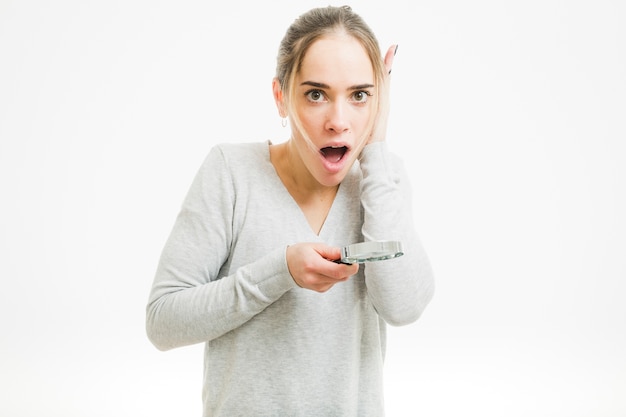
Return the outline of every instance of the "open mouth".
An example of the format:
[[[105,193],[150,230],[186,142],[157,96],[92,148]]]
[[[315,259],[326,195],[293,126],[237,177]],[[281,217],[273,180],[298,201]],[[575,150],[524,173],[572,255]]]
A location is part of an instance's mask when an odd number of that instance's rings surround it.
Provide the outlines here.
[[[348,150],[347,146],[342,146],[336,147],[332,146],[330,147],[323,147],[320,151],[323,156],[327,161],[335,163],[341,160]]]

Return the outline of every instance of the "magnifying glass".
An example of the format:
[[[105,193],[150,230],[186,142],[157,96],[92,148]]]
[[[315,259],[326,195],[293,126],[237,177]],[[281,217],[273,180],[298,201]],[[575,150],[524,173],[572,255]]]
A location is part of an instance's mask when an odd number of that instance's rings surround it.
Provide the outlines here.
[[[401,242],[397,241],[368,241],[344,246],[341,251],[342,252],[341,259],[333,261],[335,262],[347,264],[362,263],[390,259],[398,257],[403,255]]]

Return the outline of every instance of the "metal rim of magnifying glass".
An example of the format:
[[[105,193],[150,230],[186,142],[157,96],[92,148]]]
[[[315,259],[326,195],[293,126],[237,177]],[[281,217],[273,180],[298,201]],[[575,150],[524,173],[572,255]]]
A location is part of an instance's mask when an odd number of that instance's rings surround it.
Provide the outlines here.
[[[384,260],[398,257],[403,255],[403,252],[401,242],[397,241],[370,241],[366,242],[362,242],[349,245],[342,248],[341,262],[350,264]]]

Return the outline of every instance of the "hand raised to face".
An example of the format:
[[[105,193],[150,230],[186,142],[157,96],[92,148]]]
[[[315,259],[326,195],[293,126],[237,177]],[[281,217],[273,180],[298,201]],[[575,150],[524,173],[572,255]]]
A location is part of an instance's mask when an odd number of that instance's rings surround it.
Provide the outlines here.
[[[379,107],[376,121],[370,137],[368,143],[380,141],[384,141],[386,137],[387,124],[389,112],[389,101],[390,81],[393,62],[397,49],[398,45],[391,45],[387,51],[384,58],[384,62],[386,73],[383,84],[379,90]]]

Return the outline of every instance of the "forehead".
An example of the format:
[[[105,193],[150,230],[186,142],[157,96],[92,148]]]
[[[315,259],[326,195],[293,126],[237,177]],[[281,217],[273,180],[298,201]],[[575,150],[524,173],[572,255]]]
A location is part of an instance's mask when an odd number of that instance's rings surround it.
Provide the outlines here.
[[[332,86],[333,79],[336,83],[345,82],[350,84],[373,83],[374,79],[373,67],[369,56],[363,45],[354,37],[344,33],[335,33],[318,38],[309,48],[304,57],[299,73],[299,79],[324,82]]]

